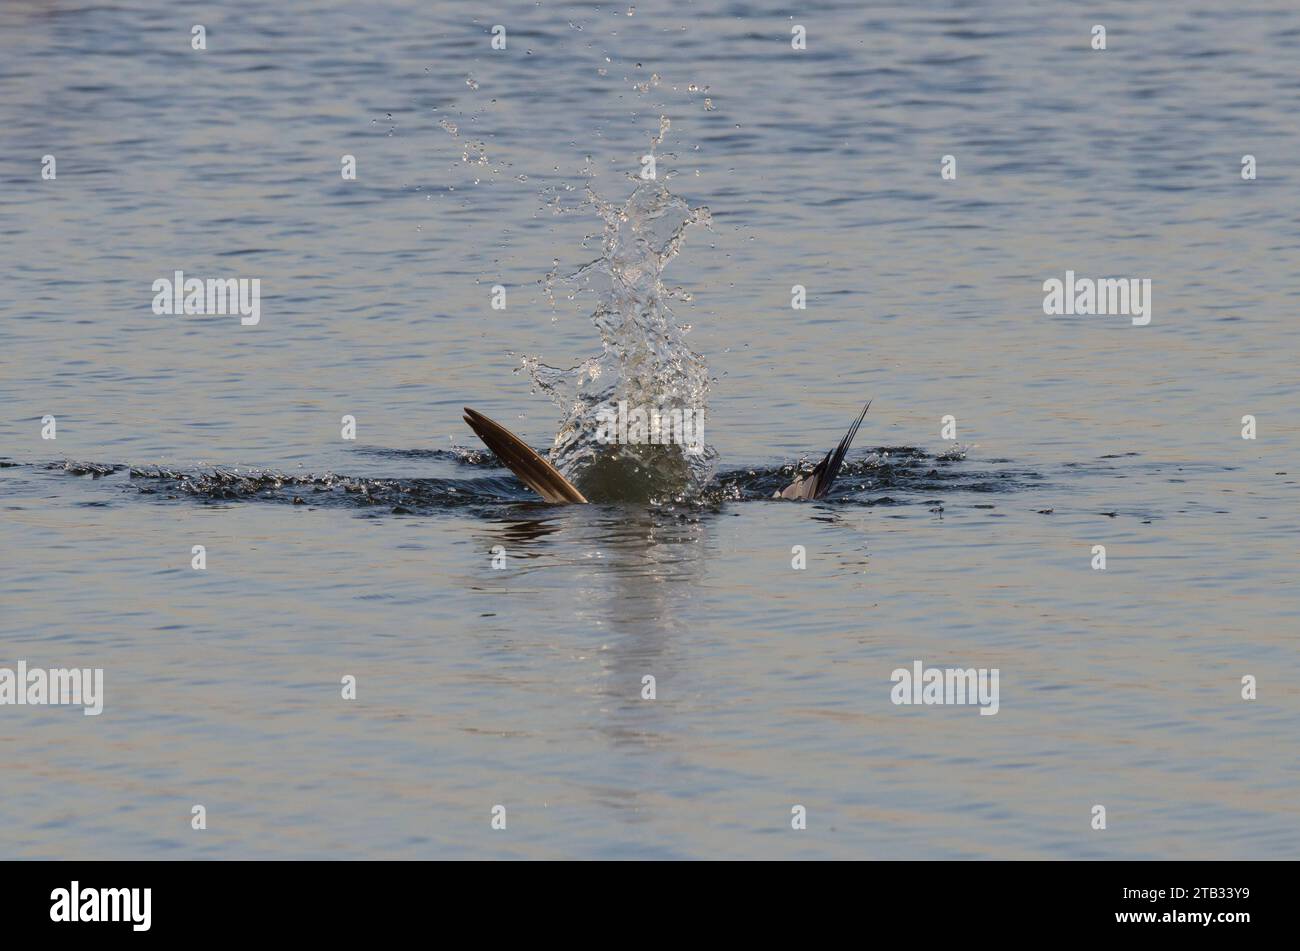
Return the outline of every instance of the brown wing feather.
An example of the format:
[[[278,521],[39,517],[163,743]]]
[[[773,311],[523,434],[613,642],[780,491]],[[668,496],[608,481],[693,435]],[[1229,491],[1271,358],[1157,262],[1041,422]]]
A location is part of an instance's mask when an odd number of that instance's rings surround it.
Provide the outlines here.
[[[588,503],[587,499],[547,461],[511,432],[490,418],[469,408],[464,408],[464,420],[490,450],[527,486],[551,503]]]

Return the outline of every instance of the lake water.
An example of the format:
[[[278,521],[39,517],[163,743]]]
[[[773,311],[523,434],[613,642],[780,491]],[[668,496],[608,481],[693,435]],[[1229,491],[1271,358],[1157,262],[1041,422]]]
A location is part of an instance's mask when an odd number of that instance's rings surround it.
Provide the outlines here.
[[[195,14],[164,4],[7,3],[0,10],[0,666],[104,668],[103,714],[62,706],[0,706],[0,856],[8,858],[786,858],[1295,858],[1300,852],[1297,542],[1300,220],[1300,19],[1289,1],[1138,5],[1098,13],[1026,3],[778,4],[510,4],[488,15],[466,4],[229,3],[205,12],[206,51],[190,48]],[[460,410],[472,405],[545,449],[562,415],[520,368],[525,355],[566,368],[600,351],[590,300],[550,281],[601,257],[601,225],[585,189],[618,204],[631,194],[663,115],[672,125],[656,152],[658,181],[713,220],[690,228],[663,278],[711,379],[705,435],[718,454],[712,495],[653,506],[545,506],[482,453]],[[152,283],[174,273],[261,280],[260,320],[154,314]],[[1044,314],[1044,282],[1077,276],[1151,279],[1151,319]],[[894,705],[891,672],[925,666],[999,669],[1000,707]],[[816,504],[765,501],[794,471],[835,445],[867,399],[874,400],[833,498]],[[1093,23],[1107,26],[1107,49],[1090,49]]]

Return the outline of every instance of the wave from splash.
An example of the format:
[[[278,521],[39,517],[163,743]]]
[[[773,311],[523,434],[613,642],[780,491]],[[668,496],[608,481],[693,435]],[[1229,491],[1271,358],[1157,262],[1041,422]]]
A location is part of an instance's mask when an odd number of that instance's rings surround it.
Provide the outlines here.
[[[521,359],[536,389],[546,393],[564,412],[550,454],[551,463],[588,494],[608,498],[662,497],[679,498],[700,493],[712,476],[717,454],[706,443],[699,452],[687,453],[681,445],[612,444],[599,438],[601,426],[598,410],[624,402],[631,407],[653,408],[662,413],[689,412],[702,422],[706,418],[709,377],[706,359],[686,345],[687,328],[677,322],[669,301],[688,297],[664,286],[662,275],[692,225],[711,223],[708,207],[692,208],[657,179],[640,182],[625,203],[608,203],[588,188],[587,197],[603,220],[602,256],[562,280],[577,294],[590,292],[598,302],[590,319],[601,336],[601,352],[570,369],[557,369],[530,355]],[[660,118],[660,134],[652,142],[652,153],[670,127],[667,118]]]
[[[204,502],[255,502],[364,509],[376,514],[428,514],[470,506],[488,509],[540,501],[510,474],[494,474],[501,466],[491,454],[479,449],[443,450],[366,449],[366,454],[438,460],[471,470],[469,477],[435,478],[376,478],[334,474],[290,474],[269,470],[216,468],[179,469],[157,466],[127,466],[70,460],[46,464],[41,467],[116,485],[128,493],[163,500],[189,499]],[[982,495],[1006,493],[1044,485],[1041,474],[1015,468],[973,469],[954,459],[910,447],[881,447],[861,460],[846,462],[831,498],[821,503],[870,506],[927,505],[952,492]],[[801,463],[726,470],[684,506],[668,506],[666,510],[699,510],[738,501],[770,501],[774,492],[811,467],[811,459]]]

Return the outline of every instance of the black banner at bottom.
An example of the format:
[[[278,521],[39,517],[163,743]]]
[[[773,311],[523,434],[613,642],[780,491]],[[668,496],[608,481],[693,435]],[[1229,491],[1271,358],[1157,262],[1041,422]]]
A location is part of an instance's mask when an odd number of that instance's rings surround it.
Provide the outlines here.
[[[597,868],[590,862],[537,868],[525,863],[310,862],[9,862],[0,867],[5,935],[78,938],[292,936],[297,940],[397,936],[433,922],[482,926],[493,938],[514,926],[533,940],[557,926],[573,936],[605,922],[626,931],[603,931],[611,941],[664,927],[686,917],[709,930],[766,930],[775,923],[818,930],[841,923],[870,936],[958,937],[1038,935],[1047,927],[1068,935],[1168,935],[1182,941],[1196,934],[1231,941],[1262,925],[1282,925],[1281,900],[1294,876],[1292,863],[1206,862],[766,863],[625,863]]]

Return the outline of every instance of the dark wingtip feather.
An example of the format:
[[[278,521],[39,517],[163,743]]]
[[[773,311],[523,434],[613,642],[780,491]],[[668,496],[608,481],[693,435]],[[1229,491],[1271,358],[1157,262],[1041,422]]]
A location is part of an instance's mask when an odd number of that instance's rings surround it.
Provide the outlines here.
[[[819,485],[817,498],[824,497],[829,491],[841,469],[848,450],[851,446],[870,407],[870,401],[868,401],[862,412],[853,424],[837,448],[831,469],[824,483]]]
[[[869,400],[860,414],[836,448],[830,451],[808,476],[798,479],[779,494],[783,498],[801,498],[822,499],[828,494],[840,472],[847,453],[871,405]],[[797,486],[800,488],[792,495],[785,494]],[[800,484],[808,480],[806,487]]]

